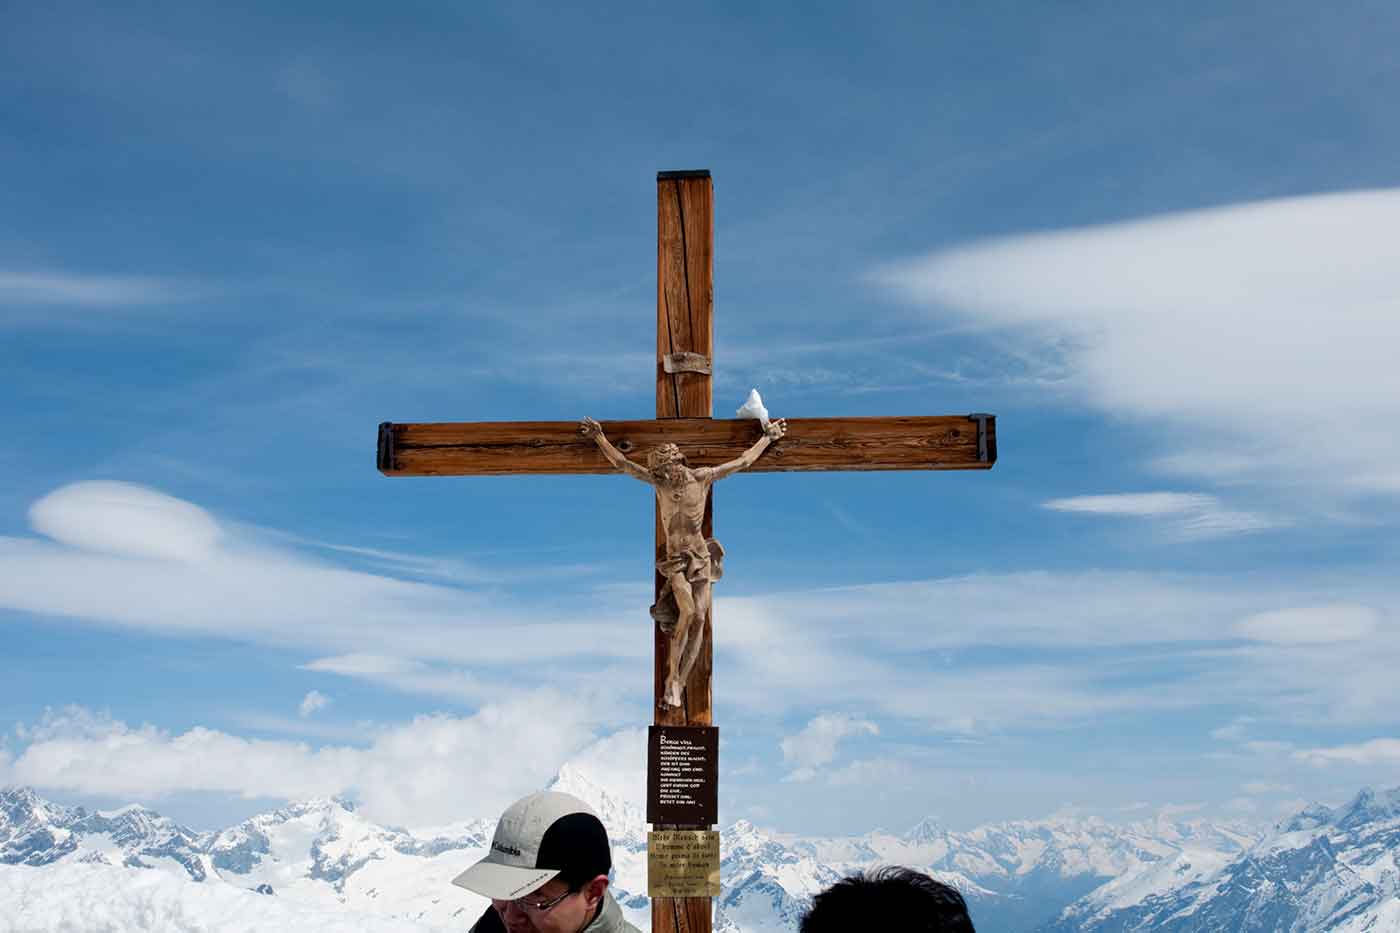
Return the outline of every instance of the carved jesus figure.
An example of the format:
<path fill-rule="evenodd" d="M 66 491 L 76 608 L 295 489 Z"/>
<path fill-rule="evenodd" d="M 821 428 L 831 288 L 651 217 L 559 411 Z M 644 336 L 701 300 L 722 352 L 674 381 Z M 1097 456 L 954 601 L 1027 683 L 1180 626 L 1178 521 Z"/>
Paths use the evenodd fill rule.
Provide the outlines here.
<path fill-rule="evenodd" d="M 787 433 L 785 419 L 769 421 L 761 438 L 736 459 L 712 468 L 690 468 L 676 444 L 662 444 L 649 453 L 647 470 L 635 464 L 613 446 L 595 419 L 583 418 L 579 433 L 593 439 L 607 460 L 620 471 L 654 487 L 665 538 L 665 554 L 655 565 L 665 583 L 650 613 L 672 641 L 663 704 L 680 706 L 682 689 L 700 653 L 703 641 L 703 627 L 711 602 L 711 585 L 722 576 L 723 549 L 716 539 L 703 537 L 702 525 L 709 488 L 714 482 L 753 465 L 772 442 Z"/>

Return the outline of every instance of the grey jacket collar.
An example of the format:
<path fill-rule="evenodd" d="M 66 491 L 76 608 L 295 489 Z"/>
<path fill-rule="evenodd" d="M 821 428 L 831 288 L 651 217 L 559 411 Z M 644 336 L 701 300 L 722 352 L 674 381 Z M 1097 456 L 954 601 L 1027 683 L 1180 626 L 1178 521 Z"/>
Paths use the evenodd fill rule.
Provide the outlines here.
<path fill-rule="evenodd" d="M 639 928 L 627 922 L 623 916 L 621 909 L 613 897 L 611 891 L 604 891 L 602 908 L 596 918 L 583 929 L 582 933 L 640 933 Z"/>

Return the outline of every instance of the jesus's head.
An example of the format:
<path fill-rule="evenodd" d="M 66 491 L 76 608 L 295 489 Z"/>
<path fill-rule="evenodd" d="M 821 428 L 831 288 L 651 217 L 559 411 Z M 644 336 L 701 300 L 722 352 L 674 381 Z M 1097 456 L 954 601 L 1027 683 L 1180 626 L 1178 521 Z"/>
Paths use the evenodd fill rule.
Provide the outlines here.
<path fill-rule="evenodd" d="M 686 462 L 685 456 L 680 450 L 678 446 L 672 443 L 665 443 L 652 450 L 648 458 L 648 467 L 653 475 L 666 480 L 674 482 L 684 473 Z"/>

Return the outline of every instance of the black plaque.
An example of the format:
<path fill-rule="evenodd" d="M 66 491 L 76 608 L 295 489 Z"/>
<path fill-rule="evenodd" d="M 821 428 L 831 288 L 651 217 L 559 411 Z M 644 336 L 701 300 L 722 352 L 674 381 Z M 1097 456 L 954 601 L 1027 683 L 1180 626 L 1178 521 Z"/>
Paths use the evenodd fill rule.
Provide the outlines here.
<path fill-rule="evenodd" d="M 649 731 L 648 766 L 647 821 L 654 825 L 710 826 L 717 823 L 718 747 L 718 726 L 668 726 L 652 725 Z"/>

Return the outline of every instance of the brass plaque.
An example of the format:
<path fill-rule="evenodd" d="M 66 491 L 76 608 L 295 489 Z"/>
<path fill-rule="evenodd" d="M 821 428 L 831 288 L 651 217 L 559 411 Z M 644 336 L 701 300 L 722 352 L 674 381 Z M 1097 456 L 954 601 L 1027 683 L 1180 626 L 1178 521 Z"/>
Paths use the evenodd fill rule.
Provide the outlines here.
<path fill-rule="evenodd" d="M 717 823 L 718 747 L 718 726 L 666 726 L 652 725 L 649 730 L 646 819 L 647 823 L 707 827 Z"/>
<path fill-rule="evenodd" d="M 718 832 L 709 830 L 670 830 L 648 832 L 648 896 L 676 898 L 689 897 L 718 897 L 720 893 L 720 838 Z"/>

